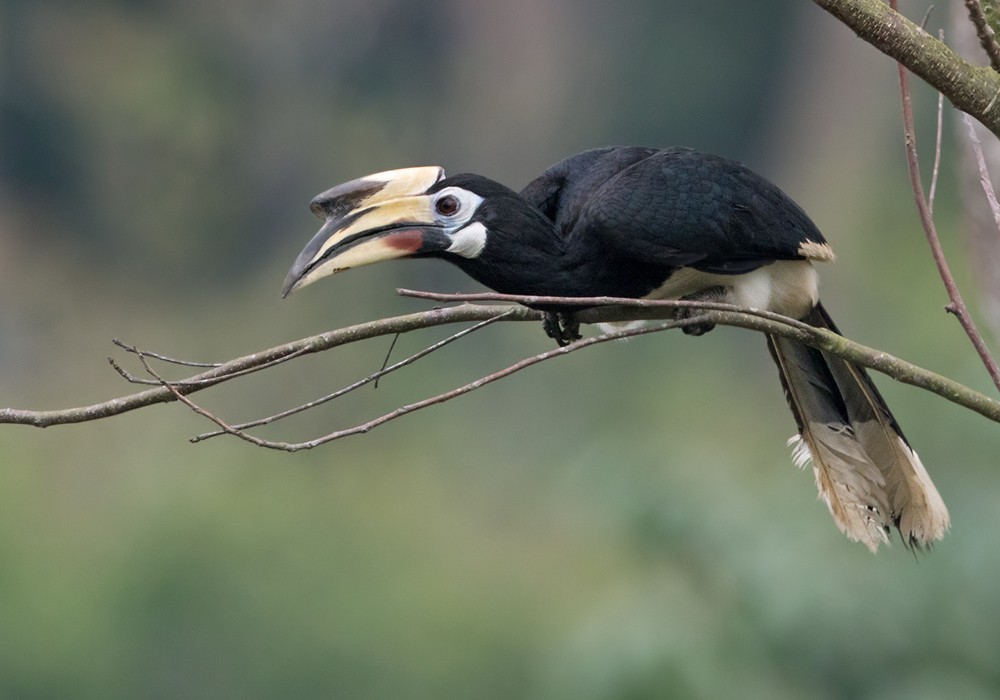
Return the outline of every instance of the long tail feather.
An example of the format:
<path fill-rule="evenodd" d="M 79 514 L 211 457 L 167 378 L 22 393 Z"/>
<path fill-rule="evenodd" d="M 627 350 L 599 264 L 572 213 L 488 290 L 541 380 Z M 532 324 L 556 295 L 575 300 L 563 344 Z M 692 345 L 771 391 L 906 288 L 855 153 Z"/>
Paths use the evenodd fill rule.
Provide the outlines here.
<path fill-rule="evenodd" d="M 782 337 L 768 336 L 768 346 L 779 370 L 785 393 L 800 432 L 789 443 L 794 444 L 793 459 L 800 466 L 812 462 L 819 491 L 839 528 L 852 540 L 863 542 L 872 552 L 889 539 L 890 527 L 895 525 L 907 546 L 924 548 L 943 536 L 950 524 L 948 510 L 916 453 L 912 449 L 865 369 Z M 805 323 L 839 332 L 820 304 L 804 319 Z"/>

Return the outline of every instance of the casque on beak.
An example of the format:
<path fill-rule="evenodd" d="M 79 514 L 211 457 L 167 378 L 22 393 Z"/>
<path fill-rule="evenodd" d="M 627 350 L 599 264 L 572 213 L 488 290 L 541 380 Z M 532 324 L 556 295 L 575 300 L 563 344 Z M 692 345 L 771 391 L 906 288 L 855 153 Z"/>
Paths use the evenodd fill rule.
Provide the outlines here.
<path fill-rule="evenodd" d="M 429 188 L 445 177 L 444 170 L 436 166 L 399 169 L 374 174 L 339 185 L 315 197 L 309 206 L 325 223 L 298 256 L 286 277 L 282 292 L 284 296 L 321 278 L 340 271 L 385 260 L 438 250 L 450 244 L 436 222 L 430 198 L 425 195 Z"/>

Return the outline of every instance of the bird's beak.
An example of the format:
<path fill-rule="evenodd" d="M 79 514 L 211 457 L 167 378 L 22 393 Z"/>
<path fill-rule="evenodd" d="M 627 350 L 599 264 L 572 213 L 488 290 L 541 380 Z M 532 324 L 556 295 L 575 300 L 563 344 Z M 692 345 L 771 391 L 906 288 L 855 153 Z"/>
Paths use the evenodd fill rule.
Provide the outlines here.
<path fill-rule="evenodd" d="M 297 257 L 284 282 L 283 296 L 333 273 L 381 261 L 442 249 L 450 243 L 436 223 L 430 199 L 426 194 L 427 190 L 444 177 L 444 169 L 434 166 L 402 169 L 373 174 L 335 187 L 315 197 L 310 206 L 313 213 L 324 220 L 323 226 Z"/>

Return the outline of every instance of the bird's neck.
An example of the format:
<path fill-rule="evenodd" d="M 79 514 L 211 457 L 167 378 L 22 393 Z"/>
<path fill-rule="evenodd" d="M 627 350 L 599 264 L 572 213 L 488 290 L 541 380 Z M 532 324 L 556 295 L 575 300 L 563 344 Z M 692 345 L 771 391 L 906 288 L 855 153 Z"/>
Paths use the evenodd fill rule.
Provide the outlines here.
<path fill-rule="evenodd" d="M 461 269 L 482 284 L 498 292 L 506 294 L 554 296 L 584 296 L 580 278 L 573 273 L 565 243 L 551 226 L 534 225 L 520 228 L 515 235 L 502 236 L 492 231 L 482 255 L 471 259 L 452 259 Z"/>
<path fill-rule="evenodd" d="M 621 259 L 595 240 L 562 236 L 548 220 L 518 229 L 516 236 L 509 236 L 502 243 L 494 238 L 492 248 L 489 241 L 482 257 L 476 259 L 455 261 L 465 272 L 481 283 L 501 293 L 527 295 L 579 297 L 590 296 L 618 296 L 641 297 L 653 290 L 661 280 L 649 278 L 641 264 Z"/>

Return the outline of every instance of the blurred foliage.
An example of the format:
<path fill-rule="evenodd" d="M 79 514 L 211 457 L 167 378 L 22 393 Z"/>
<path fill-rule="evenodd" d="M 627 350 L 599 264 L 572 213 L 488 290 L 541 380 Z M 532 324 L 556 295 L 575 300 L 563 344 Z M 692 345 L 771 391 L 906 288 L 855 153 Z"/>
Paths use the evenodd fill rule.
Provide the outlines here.
<path fill-rule="evenodd" d="M 38 431 L 6 426 L 0 434 L 0 696 L 23 698 L 407 697 L 550 698 L 986 698 L 1000 695 L 1000 624 L 996 429 L 978 417 L 910 388 L 879 382 L 953 511 L 954 530 L 935 552 L 916 561 L 898 544 L 876 557 L 839 535 L 815 493 L 811 475 L 794 470 L 782 440 L 794 430 L 761 339 L 720 328 L 701 340 L 665 334 L 579 353 L 351 440 L 302 455 L 274 454 L 222 439 L 191 447 L 184 438 L 207 427 L 180 406 L 161 406 L 100 423 Z M 395 285 L 465 291 L 471 283 L 441 263 L 388 264 L 332 279 L 282 302 L 277 295 L 285 270 L 316 226 L 304 204 L 331 184 L 385 168 L 434 163 L 490 175 L 518 187 L 557 158 L 607 143 L 685 144 L 742 158 L 778 181 L 811 212 L 841 257 L 823 273 L 826 304 L 851 336 L 986 390 L 987 379 L 954 323 L 917 227 L 902 160 L 893 66 L 810 4 L 773 0 L 757 3 L 404 1 L 0 0 L 0 295 L 0 389 L 5 405 L 42 408 L 84 404 L 129 390 L 102 363 L 114 336 L 176 356 L 219 360 L 347 323 L 424 308 L 391 294 Z M 354 397 L 274 432 L 294 438 L 324 432 L 480 375 L 548 346 L 537 327 L 509 326 L 485 331 Z M 201 396 L 211 409 L 235 420 L 272 412 L 367 374 L 383 361 L 387 339 L 301 362 Z M 947 146 L 938 217 L 956 268 L 966 267 L 952 235 L 955 201 Z M 400 339 L 394 358 L 428 345 L 441 332 Z M 933 96 L 918 90 L 924 144 L 932 127 Z"/>

